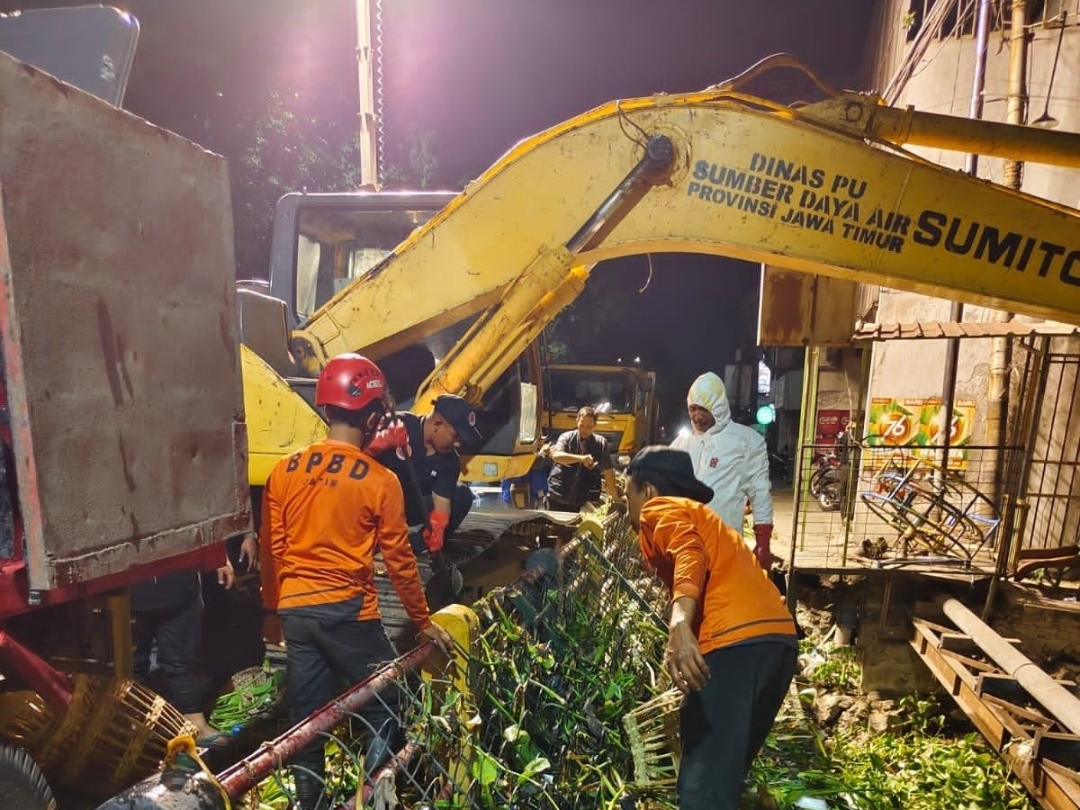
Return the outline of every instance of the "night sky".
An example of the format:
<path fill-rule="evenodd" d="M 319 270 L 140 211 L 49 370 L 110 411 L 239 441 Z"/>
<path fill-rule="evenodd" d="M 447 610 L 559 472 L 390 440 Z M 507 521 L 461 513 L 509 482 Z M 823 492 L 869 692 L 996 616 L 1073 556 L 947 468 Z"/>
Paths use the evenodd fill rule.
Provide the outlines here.
<path fill-rule="evenodd" d="M 383 0 L 384 108 L 388 153 L 399 152 L 409 133 L 433 133 L 438 166 L 435 184 L 451 188 L 478 174 L 518 140 L 614 98 L 696 90 L 734 75 L 768 54 L 785 50 L 801 57 L 835 85 L 856 87 L 872 3 L 867 0 L 773 0 L 765 4 L 726 0 Z M 251 136 L 239 119 L 276 91 L 323 118 L 349 125 L 357 112 L 353 0 L 132 0 L 114 3 L 131 11 L 141 22 L 141 37 L 125 106 L 149 120 L 239 160 Z M 737 346 L 753 345 L 759 278 L 757 265 L 677 254 L 653 257 L 654 275 L 645 293 L 638 294 L 649 272 L 645 257 L 633 257 L 599 267 L 578 308 L 587 312 L 595 296 L 622 296 L 623 320 L 590 346 L 574 346 L 582 360 L 641 359 L 656 369 L 676 408 L 692 376 L 731 361 Z M 755 93 L 785 101 L 808 98 L 808 87 L 792 72 L 782 72 L 753 86 Z M 0 2 L 0 11 L 61 5 L 64 1 Z"/>

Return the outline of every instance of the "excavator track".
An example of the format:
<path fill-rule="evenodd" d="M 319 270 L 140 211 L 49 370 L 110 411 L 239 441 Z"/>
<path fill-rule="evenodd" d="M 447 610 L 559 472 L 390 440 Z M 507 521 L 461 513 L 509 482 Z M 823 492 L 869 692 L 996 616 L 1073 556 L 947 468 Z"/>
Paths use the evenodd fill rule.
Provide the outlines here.
<path fill-rule="evenodd" d="M 427 553 L 417 554 L 418 569 L 433 610 L 442 606 L 441 602 L 471 601 L 472 594 L 448 593 L 447 588 L 460 592 L 460 583 L 455 584 L 451 578 L 453 569 L 461 570 L 464 583 L 468 583 L 470 567 L 479 563 L 482 558 L 505 548 L 507 553 L 514 552 L 523 559 L 529 550 L 539 547 L 544 537 L 556 536 L 568 540 L 582 517 L 578 514 L 516 509 L 478 509 L 470 512 L 454 535 L 447 539 L 441 559 L 437 561 Z M 376 583 L 382 620 L 386 633 L 397 650 L 403 653 L 416 645 L 416 631 L 408 617 L 387 573 L 380 554 L 376 558 Z M 519 570 L 505 581 L 497 584 L 507 584 L 521 574 Z"/>
<path fill-rule="evenodd" d="M 972 636 L 925 619 L 915 618 L 911 645 L 933 674 L 1042 807 L 1048 810 L 1073 810 L 1080 807 L 1080 736 L 1063 731 L 1061 724 L 1023 688 L 1014 677 L 994 664 Z M 1075 684 L 1058 681 L 1069 688 Z"/>

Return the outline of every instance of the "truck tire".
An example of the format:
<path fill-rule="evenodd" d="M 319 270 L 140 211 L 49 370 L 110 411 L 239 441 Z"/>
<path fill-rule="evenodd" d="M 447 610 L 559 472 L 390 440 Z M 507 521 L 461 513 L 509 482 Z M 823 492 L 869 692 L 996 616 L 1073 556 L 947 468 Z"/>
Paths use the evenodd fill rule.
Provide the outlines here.
<path fill-rule="evenodd" d="M 23 749 L 0 743 L 0 806 L 6 810 L 56 810 L 57 806 L 51 790 L 45 778 L 31 756 Z"/>

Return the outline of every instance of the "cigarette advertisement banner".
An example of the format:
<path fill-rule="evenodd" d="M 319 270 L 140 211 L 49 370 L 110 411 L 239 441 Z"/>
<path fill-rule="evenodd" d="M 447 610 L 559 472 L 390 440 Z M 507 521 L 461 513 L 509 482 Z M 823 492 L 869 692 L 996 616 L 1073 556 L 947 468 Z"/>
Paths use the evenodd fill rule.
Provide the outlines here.
<path fill-rule="evenodd" d="M 867 443 L 870 447 L 865 460 L 872 469 L 878 469 L 887 462 L 910 467 L 920 460 L 932 464 L 940 464 L 940 449 L 944 439 L 942 432 L 945 426 L 944 411 L 940 398 L 872 398 L 870 407 Z M 967 446 L 971 444 L 976 404 L 974 400 L 955 400 L 950 427 L 950 445 L 948 466 L 950 470 L 962 471 L 967 469 L 968 457 Z"/>
<path fill-rule="evenodd" d="M 815 445 L 831 446 L 835 444 L 837 435 L 849 426 L 850 414 L 848 410 L 828 409 L 828 410 L 818 410 L 815 439 Z"/>

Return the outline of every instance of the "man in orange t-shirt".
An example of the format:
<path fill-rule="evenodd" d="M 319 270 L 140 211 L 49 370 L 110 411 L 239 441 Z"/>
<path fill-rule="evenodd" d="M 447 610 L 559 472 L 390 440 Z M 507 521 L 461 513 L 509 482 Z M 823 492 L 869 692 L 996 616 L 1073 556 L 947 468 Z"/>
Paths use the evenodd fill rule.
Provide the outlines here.
<path fill-rule="evenodd" d="M 412 622 L 423 636 L 449 649 L 452 644 L 449 634 L 432 623 L 413 551 L 409 544 L 402 490 L 397 478 L 365 452 L 387 410 L 386 381 L 379 367 L 362 355 L 344 354 L 329 360 L 316 385 L 315 403 L 324 408 L 329 426 L 328 438 L 281 460 L 274 468 L 264 490 L 261 528 L 263 548 L 263 599 L 265 608 L 277 612 L 286 644 L 290 718 L 295 724 L 340 694 L 342 680 L 353 686 L 371 675 L 375 667 L 396 657 L 382 627 L 374 576 L 374 552 L 380 548 L 390 578 Z M 397 695 L 393 690 L 378 697 L 363 715 L 370 728 L 363 771 L 369 777 L 389 757 L 398 732 L 395 710 Z M 304 810 L 319 809 L 325 771 L 322 739 L 294 758 L 297 806 Z"/>
<path fill-rule="evenodd" d="M 677 782 L 679 810 L 737 810 L 744 780 L 775 719 L 794 675 L 798 649 L 794 622 L 780 594 L 743 540 L 739 527 L 727 527 L 707 505 L 713 498 L 712 490 L 695 477 L 692 460 L 685 451 L 659 446 L 642 448 L 628 467 L 626 489 L 627 511 L 638 535 L 646 567 L 654 571 L 670 591 L 673 602 L 664 663 L 674 683 L 686 695 L 681 712 L 682 757 Z"/>

